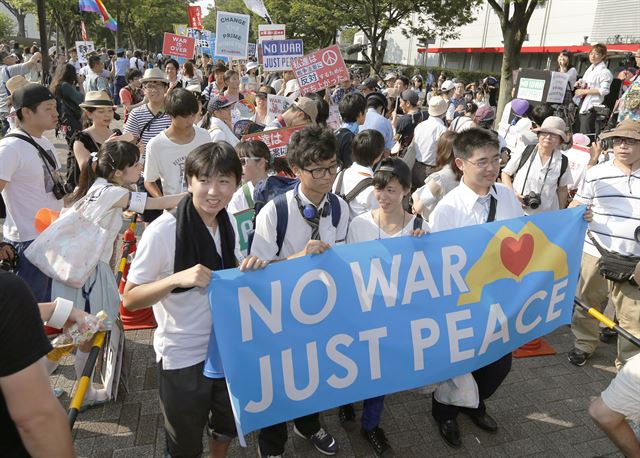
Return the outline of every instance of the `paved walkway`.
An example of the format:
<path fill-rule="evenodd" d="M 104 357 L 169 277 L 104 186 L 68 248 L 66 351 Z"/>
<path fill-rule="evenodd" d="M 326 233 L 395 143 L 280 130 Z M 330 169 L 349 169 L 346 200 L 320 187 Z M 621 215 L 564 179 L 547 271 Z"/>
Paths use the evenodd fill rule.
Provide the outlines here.
<path fill-rule="evenodd" d="M 588 403 L 607 386 L 614 373 L 615 344 L 602 345 L 592 359 L 582 369 L 571 365 L 565 357 L 572 344 L 572 337 L 568 327 L 563 326 L 547 337 L 559 354 L 553 356 L 514 360 L 513 369 L 499 390 L 487 403 L 489 412 L 495 417 L 501 427 L 497 434 L 487 434 L 476 427 L 463 415 L 459 419 L 463 435 L 463 447 L 457 450 L 448 447 L 440 437 L 430 413 L 431 408 L 430 397 L 417 390 L 390 395 L 386 399 L 382 425 L 398 457 L 515 457 L 519 456 L 562 457 L 622 456 L 590 419 L 587 412 Z M 93 408 L 80 415 L 73 432 L 78 456 L 95 458 L 118 457 L 164 457 L 164 435 L 157 391 L 157 370 L 151 345 L 153 330 L 126 332 L 125 368 L 128 374 L 129 393 L 121 387 L 117 402 Z M 339 456 L 374 457 L 373 451 L 359 434 L 347 434 L 339 425 L 336 408 L 323 414 L 323 423 L 336 438 L 340 446 Z M 69 359 L 52 377 L 52 384 L 67 391 L 61 400 L 67 409 L 74 380 L 73 366 Z M 291 431 L 286 451 L 288 457 L 322 457 L 306 441 L 292 436 Z M 247 439 L 249 448 L 243 449 L 234 441 L 230 457 L 256 457 L 256 436 L 252 434 Z"/>

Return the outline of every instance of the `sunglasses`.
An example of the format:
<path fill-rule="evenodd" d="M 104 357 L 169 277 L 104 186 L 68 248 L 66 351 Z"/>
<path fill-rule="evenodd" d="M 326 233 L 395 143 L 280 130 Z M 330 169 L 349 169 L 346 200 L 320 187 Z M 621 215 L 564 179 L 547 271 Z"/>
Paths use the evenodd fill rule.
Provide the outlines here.
<path fill-rule="evenodd" d="M 242 156 L 244 157 L 240 157 L 240 161 L 243 166 L 247 165 L 248 161 L 259 161 L 263 158 L 250 157 L 246 157 Z"/>

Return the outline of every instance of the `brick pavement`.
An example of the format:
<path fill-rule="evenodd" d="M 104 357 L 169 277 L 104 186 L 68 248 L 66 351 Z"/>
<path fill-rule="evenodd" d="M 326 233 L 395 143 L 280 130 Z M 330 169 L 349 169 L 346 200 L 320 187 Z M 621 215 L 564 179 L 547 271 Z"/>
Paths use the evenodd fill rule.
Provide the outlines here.
<path fill-rule="evenodd" d="M 571 365 L 565 357 L 572 344 L 572 336 L 568 327 L 563 326 L 547 337 L 559 354 L 553 356 L 514 360 L 513 369 L 497 393 L 486 403 L 501 427 L 497 434 L 485 433 L 474 426 L 468 418 L 460 416 L 459 421 L 463 435 L 463 448 L 456 450 L 448 447 L 440 437 L 430 413 L 431 408 L 430 397 L 416 390 L 394 394 L 387 397 L 381 425 L 384 429 L 398 457 L 516 457 L 520 456 L 563 457 L 622 456 L 608 439 L 593 423 L 587 413 L 589 402 L 607 386 L 614 373 L 615 344 L 603 345 L 582 369 Z M 121 387 L 117 402 L 93 408 L 80 415 L 73 432 L 78 456 L 99 458 L 150 457 L 164 457 L 164 434 L 158 398 L 156 366 L 152 346 L 152 330 L 126 332 L 125 368 L 128 373 L 129 393 Z M 348 434 L 339 425 L 336 408 L 322 415 L 325 426 L 336 438 L 341 448 L 339 456 L 370 457 L 375 456 L 367 443 L 357 433 Z M 68 408 L 74 377 L 72 362 L 67 360 L 51 378 L 52 384 L 67 391 L 61 402 Z M 293 435 L 290 429 L 290 439 L 287 444 L 286 457 L 323 457 L 305 441 Z M 230 457 L 256 457 L 256 436 L 252 434 L 247 437 L 248 447 L 244 449 L 235 441 L 230 451 Z"/>

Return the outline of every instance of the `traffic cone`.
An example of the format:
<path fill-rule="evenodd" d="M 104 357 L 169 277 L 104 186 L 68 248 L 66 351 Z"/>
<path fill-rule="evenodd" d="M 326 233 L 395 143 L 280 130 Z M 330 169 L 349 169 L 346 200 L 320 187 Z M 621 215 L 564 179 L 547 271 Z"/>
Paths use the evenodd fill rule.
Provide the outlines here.
<path fill-rule="evenodd" d="M 513 357 L 517 358 L 521 358 L 539 356 L 555 355 L 557 353 L 551 345 L 543 338 L 537 338 L 523 345 L 517 349 L 512 353 Z"/>
<path fill-rule="evenodd" d="M 124 233 L 123 238 L 122 255 L 118 269 L 117 280 L 119 284 L 119 292 L 122 299 L 132 256 L 136 251 L 135 222 L 135 217 L 129 227 Z M 151 307 L 135 311 L 129 311 L 123 307 L 121 299 L 120 306 L 120 317 L 125 330 L 148 329 L 158 327 Z"/>

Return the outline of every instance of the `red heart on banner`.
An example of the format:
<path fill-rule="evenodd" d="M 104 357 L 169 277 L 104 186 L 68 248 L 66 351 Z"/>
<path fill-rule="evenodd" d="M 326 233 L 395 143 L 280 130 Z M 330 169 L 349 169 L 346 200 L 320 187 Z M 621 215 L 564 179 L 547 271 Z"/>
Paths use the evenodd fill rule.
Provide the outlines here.
<path fill-rule="evenodd" d="M 524 234 L 517 240 L 512 237 L 507 237 L 503 239 L 500 248 L 500 255 L 503 265 L 511 272 L 518 277 L 522 273 L 530 261 L 533 254 L 534 240 L 530 234 Z"/>

